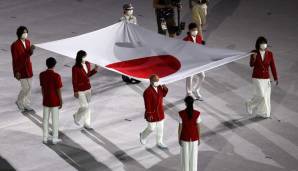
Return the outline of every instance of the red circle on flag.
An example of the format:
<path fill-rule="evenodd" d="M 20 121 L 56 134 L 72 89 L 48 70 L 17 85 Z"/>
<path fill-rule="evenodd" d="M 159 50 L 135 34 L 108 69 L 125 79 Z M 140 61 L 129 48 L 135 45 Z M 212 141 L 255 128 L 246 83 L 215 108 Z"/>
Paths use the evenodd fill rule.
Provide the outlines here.
<path fill-rule="evenodd" d="M 105 67 L 110 68 L 116 70 L 127 75 L 139 78 L 147 79 L 150 75 L 155 74 L 157 74 L 160 78 L 165 77 L 172 74 L 176 72 L 181 68 L 181 64 L 179 60 L 175 57 L 171 55 L 160 55 L 158 56 L 154 56 L 146 57 L 135 59 L 124 61 L 118 62 L 111 64 L 110 64 Z"/>

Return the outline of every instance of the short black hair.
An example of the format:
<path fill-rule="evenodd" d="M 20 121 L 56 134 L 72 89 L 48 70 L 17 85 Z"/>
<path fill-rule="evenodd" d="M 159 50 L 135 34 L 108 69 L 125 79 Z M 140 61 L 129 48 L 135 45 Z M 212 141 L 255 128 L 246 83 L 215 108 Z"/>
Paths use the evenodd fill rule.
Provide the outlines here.
<path fill-rule="evenodd" d="M 19 40 L 24 32 L 25 30 L 28 34 L 28 30 L 26 26 L 19 26 L 17 29 L 16 34 L 18 38 Z"/>
<path fill-rule="evenodd" d="M 261 36 L 257 38 L 255 46 L 256 50 L 259 50 L 260 49 L 260 45 L 266 43 L 267 45 L 268 42 L 266 38 L 262 36 Z"/>
<path fill-rule="evenodd" d="M 52 57 L 48 57 L 50 58 L 47 58 L 46 62 L 46 66 L 49 68 L 53 68 L 56 64 L 56 59 Z"/>
<path fill-rule="evenodd" d="M 197 24 L 193 22 L 188 25 L 188 29 L 191 30 L 195 28 L 197 28 Z"/>

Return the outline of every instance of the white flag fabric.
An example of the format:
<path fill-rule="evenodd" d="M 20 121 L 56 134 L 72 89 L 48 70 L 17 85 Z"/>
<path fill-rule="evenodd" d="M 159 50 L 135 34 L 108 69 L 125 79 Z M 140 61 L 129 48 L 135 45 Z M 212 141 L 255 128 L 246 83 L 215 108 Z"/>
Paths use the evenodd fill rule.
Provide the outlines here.
<path fill-rule="evenodd" d="M 148 81 L 148 77 L 153 74 L 159 75 L 160 79 L 160 83 L 165 84 L 171 83 L 180 80 L 198 73 L 212 69 L 231 62 L 248 56 L 249 53 L 226 49 L 211 48 L 193 43 L 167 37 L 156 33 L 136 25 L 123 21 L 99 30 L 73 37 L 39 44 L 35 46 L 75 59 L 77 51 L 82 50 L 87 52 L 87 60 L 93 63 L 112 71 L 143 81 Z"/>

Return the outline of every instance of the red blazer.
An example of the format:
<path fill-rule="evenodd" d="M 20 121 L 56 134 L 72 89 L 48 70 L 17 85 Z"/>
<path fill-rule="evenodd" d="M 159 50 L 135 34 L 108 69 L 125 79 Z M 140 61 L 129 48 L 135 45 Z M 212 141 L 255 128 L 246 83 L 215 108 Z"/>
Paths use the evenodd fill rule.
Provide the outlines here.
<path fill-rule="evenodd" d="M 187 141 L 196 141 L 200 139 L 199 134 L 197 128 L 197 119 L 199 118 L 200 114 L 200 112 L 195 110 L 193 111 L 193 115 L 191 119 L 188 118 L 188 114 L 187 114 L 186 110 L 184 110 L 179 112 L 179 115 L 182 120 L 182 129 L 180 137 L 180 140 Z"/>
<path fill-rule="evenodd" d="M 203 41 L 202 37 L 198 34 L 196 37 L 196 43 L 198 44 L 202 44 L 203 42 Z M 189 41 L 194 42 L 192 37 L 189 33 L 183 40 L 185 41 Z"/>
<path fill-rule="evenodd" d="M 21 74 L 21 79 L 27 78 L 31 78 L 33 75 L 32 66 L 30 57 L 33 53 L 31 50 L 31 44 L 29 40 L 27 39 L 25 40 L 26 48 L 24 46 L 21 40 L 19 39 L 18 39 L 11 45 L 12 63 L 14 76 L 15 76 L 17 72 Z"/>
<path fill-rule="evenodd" d="M 89 76 L 90 77 L 96 73 L 97 73 L 97 71 L 93 69 L 92 71 L 91 69 L 91 65 L 88 61 L 85 62 L 87 66 L 88 72 L 86 73 L 82 65 L 80 66 L 78 66 L 74 65 L 72 69 L 72 76 L 73 90 L 74 92 L 83 91 L 91 89 L 91 85 L 89 80 Z"/>
<path fill-rule="evenodd" d="M 269 79 L 270 77 L 269 70 L 269 66 L 270 68 L 274 78 L 274 80 L 278 80 L 278 78 L 275 64 L 272 52 L 268 50 L 266 50 L 264 60 L 262 60 L 260 52 L 257 52 L 256 60 L 254 62 L 253 57 L 254 56 L 251 56 L 250 61 L 250 66 L 253 67 L 253 71 L 252 78 L 265 79 Z"/>
<path fill-rule="evenodd" d="M 59 97 L 57 93 L 57 90 L 62 88 L 62 83 L 60 75 L 52 70 L 49 70 L 48 68 L 48 70 L 41 72 L 39 78 L 40 76 L 40 86 L 42 87 L 43 93 L 43 106 L 52 107 L 56 107 L 60 106 L 61 102 Z"/>
<path fill-rule="evenodd" d="M 163 98 L 164 97 L 167 95 L 168 89 L 161 86 L 158 86 L 157 89 L 159 91 L 157 91 L 151 86 L 150 86 L 144 91 L 143 95 L 145 107 L 145 119 L 149 122 L 156 122 L 160 121 L 164 119 Z M 152 117 L 151 119 L 149 118 Z"/>

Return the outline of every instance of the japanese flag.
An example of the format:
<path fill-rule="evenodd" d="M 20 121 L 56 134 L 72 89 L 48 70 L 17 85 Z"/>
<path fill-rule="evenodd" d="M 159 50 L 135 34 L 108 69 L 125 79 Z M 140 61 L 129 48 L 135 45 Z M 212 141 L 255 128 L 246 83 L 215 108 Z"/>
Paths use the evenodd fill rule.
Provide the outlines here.
<path fill-rule="evenodd" d="M 73 37 L 60 40 L 37 44 L 36 46 L 74 59 L 78 50 L 85 50 L 88 54 L 86 60 L 112 71 L 143 81 L 148 81 L 148 77 L 153 74 L 157 74 L 160 78 L 160 83 L 165 84 L 177 81 L 201 72 L 209 70 L 231 62 L 246 57 L 249 53 L 225 49 L 211 48 L 193 43 L 167 37 L 143 28 L 137 25 L 132 24 L 125 22 L 120 22 L 99 30 Z"/>

